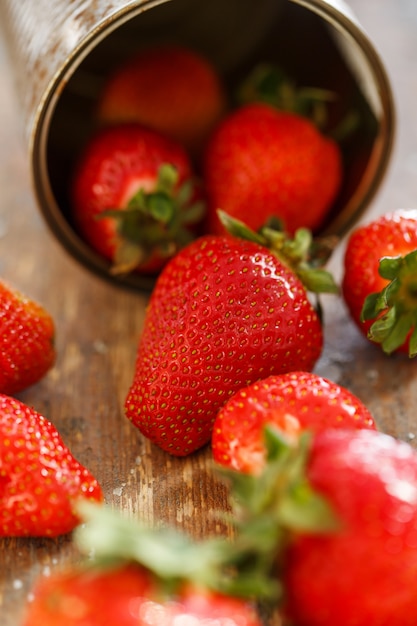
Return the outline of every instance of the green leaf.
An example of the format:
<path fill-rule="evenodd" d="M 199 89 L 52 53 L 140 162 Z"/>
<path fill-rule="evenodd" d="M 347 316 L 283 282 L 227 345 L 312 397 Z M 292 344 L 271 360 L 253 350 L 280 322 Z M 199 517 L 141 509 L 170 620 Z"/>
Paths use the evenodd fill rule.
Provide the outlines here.
<path fill-rule="evenodd" d="M 242 221 L 232 217 L 221 209 L 217 209 L 217 214 L 221 222 L 228 232 L 234 236 L 243 239 L 265 246 L 266 242 L 264 238 L 260 235 L 251 229 Z"/>
<path fill-rule="evenodd" d="M 398 274 L 404 262 L 404 257 L 398 256 L 396 257 L 384 257 L 380 260 L 379 265 L 379 272 L 380 276 L 390 281 L 398 277 Z"/>
<path fill-rule="evenodd" d="M 331 273 L 323 269 L 299 269 L 297 273 L 307 290 L 316 293 L 327 293 L 338 294 L 340 290 Z"/>
<path fill-rule="evenodd" d="M 394 312 L 392 315 L 388 315 L 385 317 L 389 318 L 391 323 L 387 325 L 386 331 L 384 332 L 378 337 L 378 334 L 375 335 L 375 331 L 373 327 L 377 322 L 370 328 L 370 337 L 376 336 L 380 342 L 384 351 L 389 355 L 405 343 L 406 339 L 414 324 L 414 321 L 411 315 L 395 316 L 395 309 L 389 310 Z M 381 333 L 380 329 L 377 330 Z"/>
<path fill-rule="evenodd" d="M 375 293 L 369 294 L 365 300 L 361 313 L 361 321 L 364 321 L 374 319 L 379 315 L 379 313 L 387 308 L 387 304 L 385 296 L 385 290 Z"/>
<path fill-rule="evenodd" d="M 157 183 L 156 187 L 157 191 L 164 193 L 171 196 L 179 178 L 178 170 L 172 165 L 168 163 L 163 163 L 160 167 L 158 171 L 158 176 Z"/>
<path fill-rule="evenodd" d="M 168 224 L 173 218 L 175 209 L 172 200 L 165 194 L 160 192 L 156 192 L 148 195 L 148 211 L 150 216 L 157 221 L 163 224 Z"/>
<path fill-rule="evenodd" d="M 282 500 L 279 510 L 279 517 L 282 523 L 293 531 L 311 533 L 326 533 L 338 531 L 340 527 L 340 522 L 333 510 L 325 498 L 313 491 L 307 482 L 301 482 L 294 487 Z"/>

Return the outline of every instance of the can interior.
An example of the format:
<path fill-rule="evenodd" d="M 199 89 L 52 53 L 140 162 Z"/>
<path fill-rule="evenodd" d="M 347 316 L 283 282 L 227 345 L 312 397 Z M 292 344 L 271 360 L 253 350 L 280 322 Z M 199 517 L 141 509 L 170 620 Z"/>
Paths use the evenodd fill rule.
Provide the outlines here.
<path fill-rule="evenodd" d="M 154 42 L 164 41 L 179 42 L 205 55 L 214 63 L 230 90 L 234 89 L 255 63 L 269 61 L 277 64 L 301 85 L 315 86 L 331 90 L 337 97 L 331 106 L 330 123 L 336 125 L 351 109 L 359 113 L 359 124 L 342 146 L 345 171 L 343 186 L 329 216 L 325 231 L 343 233 L 366 207 L 371 195 L 372 181 L 380 176 L 385 165 L 382 153 L 390 131 L 386 126 L 384 107 L 378 100 L 378 89 L 372 89 L 369 78 L 370 73 L 361 57 L 359 65 L 365 72 L 365 78 L 358 75 L 354 60 L 361 52 L 356 41 L 313 11 L 292 1 L 262 0 L 214 0 L 197 3 L 193 0 L 172 0 L 160 3 L 142 3 L 140 9 L 116 28 L 109 28 L 109 34 L 101 38 L 77 66 L 62 88 L 51 115 L 45 143 L 45 184 L 49 185 L 48 202 L 41 201 L 41 207 L 49 224 L 65 248 L 84 265 L 103 276 L 128 286 L 147 289 L 153 286 L 154 278 L 135 275 L 114 278 L 109 276 L 108 263 L 99 257 L 79 238 L 72 225 L 68 194 L 74 162 L 80 150 L 94 128 L 93 114 L 96 96 L 107 74 L 133 51 Z"/>

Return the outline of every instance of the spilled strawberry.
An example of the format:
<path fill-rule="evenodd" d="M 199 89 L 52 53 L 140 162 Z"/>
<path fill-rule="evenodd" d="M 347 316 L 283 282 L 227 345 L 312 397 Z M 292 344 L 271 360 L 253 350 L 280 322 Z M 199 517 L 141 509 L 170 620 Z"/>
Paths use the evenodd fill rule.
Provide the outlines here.
<path fill-rule="evenodd" d="M 288 232 L 293 233 L 300 227 L 305 227 L 316 232 L 324 222 L 340 188 L 342 177 L 342 158 L 338 144 L 333 140 L 324 136 L 310 120 L 296 113 L 276 109 L 269 104 L 258 102 L 241 106 L 225 117 L 213 133 L 207 146 L 204 161 L 204 178 L 208 200 L 207 224 L 210 232 L 219 233 L 224 232 L 216 214 L 218 208 L 248 224 L 252 229 L 257 230 L 272 217 L 280 218 Z"/>
<path fill-rule="evenodd" d="M 75 503 L 81 499 L 102 500 L 102 491 L 95 478 L 72 455 L 63 442 L 55 427 L 44 417 L 18 400 L 5 395 L 0 396 L 0 536 L 45 536 L 52 537 L 70 532 L 80 521 L 74 510 Z"/>
<path fill-rule="evenodd" d="M 113 273 L 125 273 L 136 269 L 144 273 L 156 273 L 176 251 L 195 237 L 197 224 L 201 221 L 204 211 L 201 190 L 195 181 L 188 156 L 180 145 L 155 132 L 135 124 L 126 124 L 101 129 L 88 142 L 76 165 L 71 193 L 73 218 L 79 233 L 94 250 L 111 262 Z"/>
<path fill-rule="evenodd" d="M 228 471 L 238 519 L 237 542 L 253 548 L 253 558 L 270 572 L 271 580 L 276 580 L 281 590 L 279 605 L 288 622 L 300 626 L 389 626 L 413 626 L 417 605 L 417 544 L 415 540 L 417 524 L 417 452 L 408 444 L 372 429 L 329 429 L 318 432 L 312 437 L 306 432 L 292 444 L 273 427 L 267 427 L 268 462 L 261 474 L 257 476 Z"/>
<path fill-rule="evenodd" d="M 172 626 L 186 623 L 195 626 L 206 626 L 210 624 L 226 624 L 230 626 L 260 626 L 261 622 L 250 600 L 245 599 L 219 589 L 225 576 L 223 569 L 224 554 L 228 552 L 227 541 L 206 541 L 199 544 L 171 529 L 148 529 L 100 507 L 88 508 L 86 517 L 88 525 L 75 535 L 82 555 L 93 553 L 94 557 L 38 580 L 33 591 L 33 600 L 27 607 L 22 626 L 58 626 L 63 623 L 67 626 L 145 626 L 157 625 Z"/>
<path fill-rule="evenodd" d="M 299 240 L 285 241 L 277 231 L 273 235 L 277 245 L 273 252 L 263 245 L 266 240 L 263 236 L 253 233 L 253 239 L 245 240 L 227 235 L 201 237 L 182 250 L 168 264 L 160 274 L 150 300 L 138 349 L 134 378 L 125 403 L 126 415 L 146 437 L 171 454 L 184 456 L 198 449 L 210 440 L 215 417 L 220 407 L 239 389 L 267 376 L 302 369 L 312 369 L 321 352 L 323 339 L 320 319 L 308 298 L 306 289 L 290 263 L 297 265 L 300 276 L 316 290 L 335 290 L 326 272 L 318 268 L 309 270 L 304 257 L 304 232 Z M 301 257 L 295 263 L 298 247 Z"/>
<path fill-rule="evenodd" d="M 0 392 L 9 395 L 13 395 L 40 381 L 53 366 L 56 356 L 54 340 L 55 332 L 55 326 L 52 317 L 42 306 L 3 281 L 0 281 Z"/>
<path fill-rule="evenodd" d="M 214 422 L 212 441 L 213 458 L 218 464 L 243 472 L 258 474 L 262 469 L 266 461 L 266 451 L 264 443 L 264 429 L 267 424 L 272 425 L 288 437 L 298 437 L 303 430 L 318 432 L 328 428 L 355 429 L 364 428 L 375 429 L 375 422 L 366 406 L 348 390 L 336 383 L 310 372 L 297 371 L 268 377 L 240 390 L 230 398 L 220 410 Z"/>
<path fill-rule="evenodd" d="M 181 144 L 194 155 L 198 154 L 212 130 L 223 115 L 226 105 L 226 97 L 219 75 L 211 62 L 195 51 L 179 45 L 164 44 L 145 48 L 116 68 L 106 81 L 100 94 L 97 109 L 97 118 L 102 123 L 138 122 L 170 137 Z"/>
<path fill-rule="evenodd" d="M 344 262 L 344 274 L 342 286 L 344 299 L 353 320 L 361 331 L 373 342 L 380 344 L 385 353 L 404 352 L 414 357 L 417 353 L 417 212 L 413 210 L 398 210 L 379 217 L 364 225 L 358 227 L 351 233 L 346 246 Z"/>

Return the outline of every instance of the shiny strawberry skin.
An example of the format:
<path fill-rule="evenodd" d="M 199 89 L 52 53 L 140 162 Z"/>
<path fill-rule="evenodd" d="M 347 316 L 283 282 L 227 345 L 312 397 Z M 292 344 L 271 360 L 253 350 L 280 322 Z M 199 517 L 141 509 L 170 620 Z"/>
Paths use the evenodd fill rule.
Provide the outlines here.
<path fill-rule="evenodd" d="M 417 249 L 417 210 L 398 210 L 381 216 L 355 229 L 350 235 L 347 242 L 344 258 L 344 272 L 342 284 L 343 297 L 353 321 L 362 333 L 367 337 L 372 320 L 361 322 L 361 315 L 362 308 L 368 295 L 381 291 L 389 282 L 378 274 L 379 261 L 383 257 L 388 256 L 392 257 L 404 255 Z M 399 348 L 399 352 L 408 352 L 408 344 L 406 343 Z"/>
<path fill-rule="evenodd" d="M 22 294 L 4 282 L 0 280 L 0 393 L 13 395 L 40 381 L 54 365 L 56 356 L 54 341 L 55 333 L 55 326 L 51 315 L 39 304 Z"/>
<path fill-rule="evenodd" d="M 284 436 L 295 437 L 303 430 L 318 432 L 328 428 L 355 429 L 363 428 L 376 429 L 375 422 L 366 406 L 348 390 L 334 382 L 313 373 L 299 371 L 269 377 L 240 390 L 229 399 L 216 416 L 213 429 L 212 448 L 214 460 L 219 464 L 238 471 L 256 474 L 260 472 L 264 466 L 266 453 L 263 441 L 263 432 L 265 425 L 270 424 L 279 429 Z"/>
<path fill-rule="evenodd" d="M 56 626 L 61 623 L 67 626 L 171 626 L 185 622 L 198 626 L 206 626 L 225 623 L 229 626 L 261 626 L 261 623 L 252 607 L 244 601 L 204 589 L 187 586 L 177 596 L 167 597 L 147 570 L 137 565 L 125 565 L 117 567 L 104 569 L 76 569 L 65 571 L 39 581 L 34 591 L 34 598 L 29 606 L 22 626 Z"/>
<path fill-rule="evenodd" d="M 340 150 L 335 142 L 322 136 L 310 121 L 296 114 L 278 111 L 267 105 L 258 103 L 243 106 L 232 113 L 222 121 L 211 137 L 205 153 L 204 176 L 209 201 L 208 228 L 210 232 L 222 233 L 222 228 L 216 214 L 218 208 L 241 220 L 254 230 L 258 230 L 272 216 L 279 217 L 290 234 L 302 226 L 316 231 L 323 222 L 340 188 L 342 176 L 342 162 Z"/>
<path fill-rule="evenodd" d="M 284 569 L 284 579 L 287 595 L 287 613 L 297 626 L 392 626 L 414 626 L 417 609 L 417 453 L 410 445 L 384 434 L 372 430 L 342 431 L 329 430 L 316 434 L 307 470 L 307 475 L 313 488 L 326 497 L 340 519 L 340 529 L 330 534 L 295 535 L 286 555 Z"/>
<path fill-rule="evenodd" d="M 73 511 L 73 505 L 76 500 L 83 498 L 102 501 L 102 491 L 95 478 L 72 455 L 63 442 L 56 428 L 46 418 L 16 399 L 5 395 L 0 396 L 0 536 L 46 536 L 51 537 L 67 533 L 73 529 L 80 521 Z"/>
<path fill-rule="evenodd" d="M 163 449 L 180 457 L 194 451 L 210 441 L 214 419 L 219 409 L 233 393 L 259 379 L 271 375 L 300 369 L 311 370 L 320 355 L 323 341 L 321 323 L 298 278 L 265 248 L 253 243 L 225 236 L 205 236 L 185 248 L 162 270 L 150 300 L 138 349 L 135 376 L 125 403 L 126 415 L 144 434 Z"/>
<path fill-rule="evenodd" d="M 124 209 L 134 194 L 141 188 L 148 192 L 153 190 L 156 184 L 159 168 L 164 164 L 169 164 L 175 167 L 178 173 L 178 186 L 192 178 L 192 168 L 188 156 L 180 145 L 155 132 L 134 123 L 108 127 L 101 129 L 89 140 L 77 162 L 71 188 L 71 202 L 74 222 L 78 231 L 92 248 L 106 259 L 113 261 L 116 255 L 117 235 L 117 224 L 115 219 L 111 217 L 98 218 L 103 211 L 111 209 Z M 149 272 L 159 269 L 163 263 L 160 258 L 152 258 L 149 263 L 140 267 L 141 271 Z"/>
<path fill-rule="evenodd" d="M 214 66 L 205 58 L 193 51 L 178 45 L 162 45 L 145 49 L 126 61 L 112 73 L 106 82 L 100 95 L 97 110 L 97 118 L 103 123 L 137 122 L 164 134 L 179 142 L 195 155 L 202 147 L 209 134 L 222 116 L 226 105 L 226 98 L 221 81 Z"/>

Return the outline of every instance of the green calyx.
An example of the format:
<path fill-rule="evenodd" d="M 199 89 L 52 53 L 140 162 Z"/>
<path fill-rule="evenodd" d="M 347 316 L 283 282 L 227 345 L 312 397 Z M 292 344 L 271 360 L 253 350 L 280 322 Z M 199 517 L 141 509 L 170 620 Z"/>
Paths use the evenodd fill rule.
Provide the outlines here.
<path fill-rule="evenodd" d="M 335 100 L 335 94 L 328 90 L 310 87 L 297 87 L 280 68 L 267 64 L 258 64 L 239 88 L 238 99 L 243 103 L 258 101 L 263 102 L 281 110 L 293 112 L 309 118 L 320 128 L 326 125 L 327 117 L 327 103 Z"/>
<path fill-rule="evenodd" d="M 339 294 L 339 288 L 330 272 L 323 268 L 329 259 L 337 242 L 337 238 L 331 237 L 321 239 L 313 239 L 311 232 L 307 229 L 302 228 L 296 231 L 293 238 L 289 237 L 277 220 L 272 220 L 257 231 L 253 231 L 243 222 L 232 217 L 222 210 L 217 211 L 220 220 L 227 232 L 238 238 L 254 242 L 270 250 L 281 262 L 292 270 L 299 278 L 307 290 L 316 293 L 328 293 Z"/>
<path fill-rule="evenodd" d="M 251 572 L 258 571 L 260 575 L 276 581 L 275 593 L 279 596 L 282 592 L 279 583 L 279 569 L 285 557 L 285 551 L 293 535 L 299 533 L 319 534 L 336 532 L 340 527 L 339 521 L 327 501 L 312 489 L 307 479 L 306 470 L 311 444 L 311 434 L 303 433 L 296 444 L 288 442 L 277 429 L 268 425 L 265 429 L 265 440 L 268 453 L 266 465 L 261 474 L 256 476 L 224 469 L 220 470 L 231 485 L 232 503 L 233 510 L 232 515 L 236 525 L 236 537 L 234 545 L 237 566 L 240 578 L 244 577 L 246 571 Z M 269 599 L 276 599 L 272 593 Z"/>
<path fill-rule="evenodd" d="M 417 249 L 404 256 L 390 257 L 385 257 L 380 260 L 379 269 L 379 275 L 389 281 L 382 291 L 371 294 L 366 298 L 361 314 L 361 321 L 375 320 L 369 330 L 368 335 L 371 340 L 380 344 L 385 353 L 390 354 L 402 346 L 408 341 L 408 352 L 410 357 L 415 357 L 417 353 Z"/>
<path fill-rule="evenodd" d="M 329 121 L 328 109 L 330 104 L 336 100 L 337 96 L 333 91 L 315 87 L 299 87 L 278 67 L 266 63 L 257 65 L 240 86 L 237 97 L 240 104 L 255 102 L 262 102 L 269 105 L 278 110 L 291 112 L 307 118 L 320 130 L 326 129 Z M 341 121 L 328 134 L 336 141 L 341 141 L 355 130 L 359 121 L 356 111 L 349 111 Z"/>
<path fill-rule="evenodd" d="M 181 532 L 169 527 L 148 528 L 136 520 L 131 520 L 111 510 L 105 506 L 82 501 L 77 508 L 77 512 L 85 523 L 74 531 L 76 543 L 81 553 L 94 555 L 90 565 L 100 568 L 106 567 L 111 564 L 136 563 L 145 568 L 153 574 L 161 591 L 169 596 L 175 595 L 181 588 L 186 583 L 254 601 L 260 598 L 271 597 L 275 583 L 270 581 L 263 571 L 245 571 L 240 575 L 238 563 L 242 555 L 240 550 L 235 548 L 232 542 L 225 538 L 206 539 L 198 542 Z"/>
<path fill-rule="evenodd" d="M 102 212 L 98 218 L 110 217 L 116 220 L 118 241 L 115 257 L 111 273 L 118 274 L 127 273 L 147 262 L 152 256 L 156 255 L 162 259 L 169 258 L 193 239 L 193 235 L 190 226 L 199 222 L 204 215 L 205 207 L 204 202 L 192 202 L 193 186 L 191 179 L 187 181 L 178 189 L 178 172 L 171 164 L 163 164 L 158 171 L 158 176 L 155 187 L 151 192 L 147 192 L 141 187 L 128 203 L 127 207 L 121 210 L 111 209 Z"/>
<path fill-rule="evenodd" d="M 83 523 L 75 530 L 75 541 L 81 553 L 90 555 L 89 566 L 99 568 L 136 562 L 153 574 L 161 592 L 171 597 L 180 590 L 184 583 L 188 583 L 249 601 L 276 604 L 282 596 L 279 568 L 283 561 L 288 543 L 295 533 L 328 533 L 338 531 L 339 522 L 326 500 L 312 489 L 307 479 L 306 468 L 310 454 L 311 436 L 305 432 L 295 443 L 287 441 L 275 428 L 265 427 L 267 462 L 260 475 L 254 476 L 218 467 L 218 472 L 230 485 L 231 514 L 223 515 L 234 527 L 234 539 L 219 537 L 196 541 L 176 529 L 165 527 L 149 528 L 114 511 L 104 505 L 83 501 L 75 508 Z"/>

